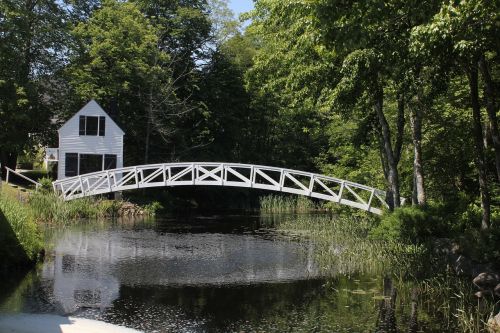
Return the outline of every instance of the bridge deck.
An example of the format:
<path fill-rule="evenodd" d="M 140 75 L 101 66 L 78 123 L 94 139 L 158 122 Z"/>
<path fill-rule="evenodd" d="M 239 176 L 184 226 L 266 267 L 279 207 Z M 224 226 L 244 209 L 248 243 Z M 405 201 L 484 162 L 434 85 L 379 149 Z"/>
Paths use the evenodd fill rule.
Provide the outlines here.
<path fill-rule="evenodd" d="M 385 199 L 385 192 L 368 186 L 332 177 L 306 172 L 288 169 L 257 165 L 211 162 L 183 162 L 181 163 L 171 163 L 144 165 L 101 171 L 63 179 L 54 182 L 54 190 L 65 200 L 69 200 L 89 196 L 133 189 L 168 186 L 190 186 L 194 185 L 227 186 L 262 189 L 297 194 L 334 202 L 357 208 L 380 215 L 387 206 Z"/>

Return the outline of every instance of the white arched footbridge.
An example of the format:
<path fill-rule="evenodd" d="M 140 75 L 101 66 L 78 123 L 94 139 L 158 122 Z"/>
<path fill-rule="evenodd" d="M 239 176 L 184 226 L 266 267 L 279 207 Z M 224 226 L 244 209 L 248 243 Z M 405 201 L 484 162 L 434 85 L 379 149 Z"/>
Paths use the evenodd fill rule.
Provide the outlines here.
<path fill-rule="evenodd" d="M 226 186 L 261 189 L 302 195 L 347 205 L 380 215 L 387 206 L 384 191 L 360 184 L 332 177 L 302 171 L 257 165 L 226 163 L 201 162 L 187 163 L 183 162 L 134 166 L 91 173 L 59 180 L 53 183 L 54 189 L 65 201 L 83 197 L 134 189 L 169 186 L 187 186 L 191 185 Z"/>

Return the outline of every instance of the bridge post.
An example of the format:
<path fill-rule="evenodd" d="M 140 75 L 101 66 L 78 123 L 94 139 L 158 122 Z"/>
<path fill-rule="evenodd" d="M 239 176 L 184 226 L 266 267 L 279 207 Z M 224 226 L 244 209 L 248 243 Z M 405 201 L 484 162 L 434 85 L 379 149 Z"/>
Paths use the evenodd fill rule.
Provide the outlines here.
<path fill-rule="evenodd" d="M 282 191 L 283 189 L 285 178 L 285 171 L 282 169 L 281 169 L 279 185 L 279 191 Z"/>
<path fill-rule="evenodd" d="M 340 203 L 342 199 L 342 195 L 344 187 L 344 183 L 346 182 L 342 181 L 341 184 L 341 186 L 339 190 L 338 198 L 337 202 Z"/>
<path fill-rule="evenodd" d="M 222 166 L 222 184 L 225 185 L 227 181 L 227 169 L 225 165 L 223 163 Z"/>
<path fill-rule="evenodd" d="M 312 196 L 311 195 L 313 191 L 315 179 L 315 176 L 313 175 L 311 175 L 310 183 L 309 185 L 308 192 L 308 196 Z"/>
<path fill-rule="evenodd" d="M 372 201 L 375 193 L 375 189 L 373 189 L 372 188 L 371 193 L 367 206 L 367 211 L 369 211 L 370 210 Z"/>
<path fill-rule="evenodd" d="M 222 163 L 220 164 L 221 170 L 221 186 L 224 186 L 225 184 L 225 180 L 226 172 L 225 168 L 224 163 Z"/>
<path fill-rule="evenodd" d="M 192 185 L 195 185 L 195 165 L 193 162 L 191 165 L 192 171 L 191 169 L 192 181 Z M 197 167 L 196 168 L 196 172 L 198 173 L 199 171 Z"/>
<path fill-rule="evenodd" d="M 79 180 L 80 188 L 82 196 L 85 196 L 85 192 L 84 190 L 83 183 L 81 175 L 79 175 Z"/>
<path fill-rule="evenodd" d="M 163 164 L 162 167 L 163 171 L 162 172 L 163 178 L 163 182 L 165 186 L 167 185 L 167 181 L 166 168 L 167 167 L 166 164 Z"/>
<path fill-rule="evenodd" d="M 139 182 L 137 170 L 137 166 L 135 166 L 134 169 L 134 175 L 136 188 L 139 188 Z"/>
<path fill-rule="evenodd" d="M 109 171 L 107 169 L 106 173 L 107 177 L 108 187 L 109 192 L 112 192 L 111 184 L 111 180 Z"/>
<path fill-rule="evenodd" d="M 255 179 L 255 170 L 253 165 L 251 166 L 250 179 L 250 187 L 252 188 L 254 187 Z"/>

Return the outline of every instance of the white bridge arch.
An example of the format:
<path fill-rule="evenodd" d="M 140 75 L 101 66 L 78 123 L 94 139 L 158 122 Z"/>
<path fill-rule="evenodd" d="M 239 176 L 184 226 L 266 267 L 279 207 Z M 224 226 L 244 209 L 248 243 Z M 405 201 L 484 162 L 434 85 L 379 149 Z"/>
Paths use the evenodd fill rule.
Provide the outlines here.
<path fill-rule="evenodd" d="M 384 191 L 360 184 L 332 177 L 301 171 L 257 165 L 211 162 L 184 162 L 180 163 L 171 163 L 144 165 L 101 171 L 63 179 L 53 182 L 54 190 L 65 200 L 70 200 L 78 198 L 132 189 L 168 186 L 208 185 L 241 187 L 261 189 L 302 195 L 338 203 L 357 208 L 380 215 L 387 206 Z"/>

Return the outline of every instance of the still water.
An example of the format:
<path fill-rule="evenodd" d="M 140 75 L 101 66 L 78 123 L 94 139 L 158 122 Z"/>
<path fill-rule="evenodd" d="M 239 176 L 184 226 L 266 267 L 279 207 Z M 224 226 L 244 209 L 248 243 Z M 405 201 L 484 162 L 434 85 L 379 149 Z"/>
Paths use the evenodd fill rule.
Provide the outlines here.
<path fill-rule="evenodd" d="M 257 216 L 227 216 L 195 216 L 179 218 L 160 218 L 153 220 L 86 221 L 57 231 L 48 231 L 49 250 L 44 263 L 21 277 L 11 276 L 0 296 L 0 312 L 44 313 L 95 319 L 148 332 L 358 332 L 373 331 L 377 318 L 379 302 L 375 296 L 381 294 L 382 284 L 379 278 L 372 276 L 325 276 L 315 262 L 313 243 L 280 235 L 271 228 L 265 228 L 261 218 Z"/>

